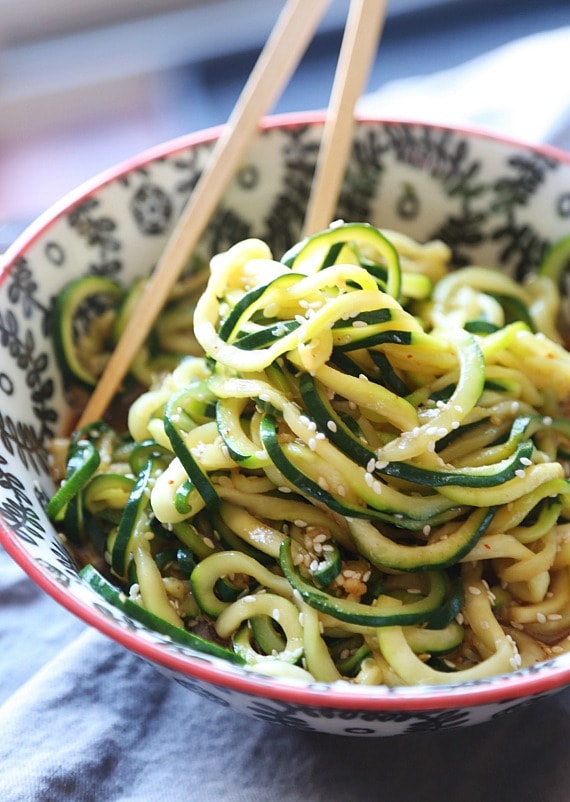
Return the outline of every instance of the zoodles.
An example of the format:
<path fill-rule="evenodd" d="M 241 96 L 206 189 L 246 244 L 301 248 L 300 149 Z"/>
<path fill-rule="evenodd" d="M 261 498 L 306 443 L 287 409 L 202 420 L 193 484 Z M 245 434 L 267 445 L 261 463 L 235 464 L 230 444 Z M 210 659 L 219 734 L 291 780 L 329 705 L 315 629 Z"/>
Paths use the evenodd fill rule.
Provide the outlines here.
<path fill-rule="evenodd" d="M 47 509 L 81 564 L 87 581 L 114 603 L 175 639 L 271 675 L 375 685 L 444 684 L 511 672 L 570 649 L 570 419 L 570 357 L 555 321 L 560 318 L 560 270 L 519 283 L 500 270 L 475 265 L 453 270 L 450 249 L 439 240 L 421 244 L 401 234 L 358 223 L 340 223 L 296 245 L 278 261 L 260 239 L 248 239 L 215 256 L 205 279 L 182 280 L 132 371 L 126 426 L 114 419 L 86 427 L 53 446 L 54 477 L 61 482 Z M 77 375 L 89 375 L 78 354 L 88 353 L 89 326 L 79 335 L 62 308 L 59 319 Z M 112 332 L 126 307 L 117 303 L 107 330 Z M 76 292 L 84 304 L 88 287 Z"/>

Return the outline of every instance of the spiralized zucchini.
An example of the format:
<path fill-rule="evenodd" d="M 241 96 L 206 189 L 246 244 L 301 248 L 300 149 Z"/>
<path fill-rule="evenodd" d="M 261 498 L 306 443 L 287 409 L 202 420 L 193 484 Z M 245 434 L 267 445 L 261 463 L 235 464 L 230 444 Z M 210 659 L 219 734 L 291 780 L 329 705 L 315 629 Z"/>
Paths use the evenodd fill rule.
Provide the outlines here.
<path fill-rule="evenodd" d="M 475 266 L 453 270 L 449 248 L 439 241 L 422 245 L 404 236 L 363 224 L 339 224 L 300 243 L 277 261 L 263 242 L 251 238 L 212 258 L 207 286 L 191 304 L 194 320 L 165 315 L 157 324 L 163 333 L 175 326 L 177 342 L 197 342 L 201 350 L 185 356 L 173 371 L 157 376 L 129 407 L 127 433 L 103 423 L 73 434 L 66 446 L 65 480 L 47 508 L 81 563 L 91 563 L 89 577 L 105 575 L 128 598 L 130 615 L 144 609 L 164 622 L 160 631 L 196 634 L 195 648 L 215 643 L 220 654 L 259 671 L 285 677 L 384 685 L 454 683 L 513 671 L 570 649 L 570 483 L 566 476 L 570 451 L 570 357 L 556 324 L 560 302 L 558 283 L 544 274 L 520 284 L 498 269 Z"/>

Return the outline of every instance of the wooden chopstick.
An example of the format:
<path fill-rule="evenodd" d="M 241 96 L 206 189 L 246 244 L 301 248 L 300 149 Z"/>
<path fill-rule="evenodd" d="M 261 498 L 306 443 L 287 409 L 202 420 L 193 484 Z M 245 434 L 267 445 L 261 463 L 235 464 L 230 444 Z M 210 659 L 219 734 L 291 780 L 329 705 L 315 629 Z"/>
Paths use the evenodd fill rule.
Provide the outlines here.
<path fill-rule="evenodd" d="M 351 0 L 349 11 L 333 85 L 313 182 L 304 224 L 304 234 L 308 235 L 325 228 L 332 222 L 340 193 L 352 142 L 355 106 L 365 86 L 373 60 L 377 50 L 387 10 L 388 0 Z"/>
<path fill-rule="evenodd" d="M 230 180 L 234 175 L 261 119 L 276 99 L 294 71 L 313 36 L 331 0 L 288 0 L 243 90 L 222 134 L 215 145 L 207 165 L 167 243 L 155 270 L 147 282 L 145 290 L 78 422 L 80 427 L 100 419 L 115 394 L 135 355 L 146 338 L 174 283 L 181 272 L 217 206 Z"/>

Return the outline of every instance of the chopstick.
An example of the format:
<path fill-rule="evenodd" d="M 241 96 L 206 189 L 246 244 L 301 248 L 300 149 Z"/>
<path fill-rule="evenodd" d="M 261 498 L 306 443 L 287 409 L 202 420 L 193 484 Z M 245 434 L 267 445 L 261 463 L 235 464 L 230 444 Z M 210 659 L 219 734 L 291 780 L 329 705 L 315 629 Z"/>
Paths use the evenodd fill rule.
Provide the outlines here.
<path fill-rule="evenodd" d="M 374 56 L 377 50 L 387 10 L 388 0 L 351 0 L 329 104 L 304 224 L 304 234 L 309 235 L 327 227 L 332 221 L 340 194 L 352 141 L 355 105 L 365 86 Z"/>
<path fill-rule="evenodd" d="M 276 99 L 294 71 L 313 36 L 331 0 L 288 0 L 270 36 L 251 73 L 232 113 L 184 210 L 168 241 L 159 261 L 128 323 L 88 401 L 77 425 L 80 428 L 101 418 L 125 375 L 132 360 L 146 338 L 174 283 L 187 263 L 188 258 L 216 208 L 231 178 L 235 175 L 241 159 L 262 117 Z"/>

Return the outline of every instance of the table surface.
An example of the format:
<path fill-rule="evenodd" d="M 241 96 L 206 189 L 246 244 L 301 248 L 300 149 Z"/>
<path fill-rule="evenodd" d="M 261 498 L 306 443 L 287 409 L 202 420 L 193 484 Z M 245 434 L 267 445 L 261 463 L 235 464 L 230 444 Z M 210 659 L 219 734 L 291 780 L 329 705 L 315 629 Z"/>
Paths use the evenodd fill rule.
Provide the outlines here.
<path fill-rule="evenodd" d="M 464 729 L 447 729 L 393 738 L 361 738 L 312 734 L 245 717 L 200 697 L 166 679 L 151 666 L 81 622 L 42 593 L 0 547 L 0 802 L 90 802 L 158 802 L 165 800 L 244 802 L 259 800 L 278 802 L 353 802 L 358 799 L 439 800 L 443 794 L 452 799 L 477 800 L 559 801 L 568 797 L 570 765 L 566 751 L 570 742 L 570 690 L 518 709 L 498 720 Z M 570 149 L 570 82 L 547 81 L 552 68 L 570 47 L 570 28 L 525 39 L 443 75 L 398 83 L 366 98 L 361 108 L 397 114 L 406 104 L 421 118 L 476 124 L 522 139 L 549 142 Z M 525 112 L 521 112 L 521 85 L 526 93 Z"/>

